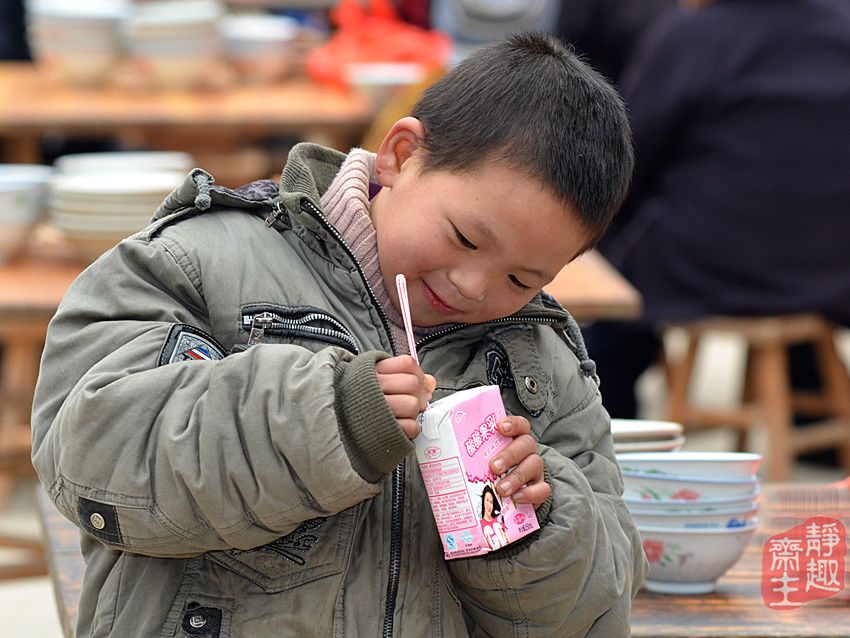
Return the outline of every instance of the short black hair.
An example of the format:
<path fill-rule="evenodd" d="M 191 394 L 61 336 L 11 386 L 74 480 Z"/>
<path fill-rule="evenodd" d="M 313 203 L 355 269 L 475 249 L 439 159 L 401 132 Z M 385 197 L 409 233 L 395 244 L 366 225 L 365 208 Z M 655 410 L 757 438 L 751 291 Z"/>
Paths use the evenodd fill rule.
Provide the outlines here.
<path fill-rule="evenodd" d="M 535 33 L 516 34 L 478 49 L 425 91 L 410 112 L 425 128 L 423 170 L 471 170 L 488 161 L 504 161 L 530 178 L 539 179 L 555 196 L 576 208 L 593 245 L 600 239 L 623 202 L 629 186 L 634 160 L 626 107 L 616 90 L 556 37 Z"/>

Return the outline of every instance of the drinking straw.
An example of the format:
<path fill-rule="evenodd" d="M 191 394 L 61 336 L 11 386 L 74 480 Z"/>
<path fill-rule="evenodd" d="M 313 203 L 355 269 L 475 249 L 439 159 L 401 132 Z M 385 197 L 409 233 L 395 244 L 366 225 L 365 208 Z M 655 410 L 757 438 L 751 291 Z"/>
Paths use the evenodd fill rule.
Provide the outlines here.
<path fill-rule="evenodd" d="M 397 274 L 396 279 L 396 284 L 398 293 L 400 310 L 402 315 L 407 340 L 410 353 L 416 361 L 419 364 L 412 324 L 409 303 L 406 279 L 404 274 Z"/>

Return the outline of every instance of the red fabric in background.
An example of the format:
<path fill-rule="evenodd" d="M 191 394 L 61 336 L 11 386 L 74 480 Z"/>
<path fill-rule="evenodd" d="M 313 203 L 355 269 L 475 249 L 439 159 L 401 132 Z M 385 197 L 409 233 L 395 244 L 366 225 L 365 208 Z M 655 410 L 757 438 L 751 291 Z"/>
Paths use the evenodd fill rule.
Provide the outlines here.
<path fill-rule="evenodd" d="M 400 16 L 407 22 L 424 29 L 430 28 L 430 0 L 401 0 L 397 5 L 397 10 Z"/>
<path fill-rule="evenodd" d="M 389 0 L 371 0 L 365 9 L 357 0 L 341 0 L 329 15 L 337 30 L 327 43 L 316 49 L 308 57 L 306 65 L 307 71 L 314 80 L 321 83 L 345 87 L 347 65 L 354 63 L 385 62 L 416 63 L 421 65 L 426 75 L 437 69 L 445 68 L 451 56 L 451 39 L 443 33 L 426 30 L 402 20 Z"/>

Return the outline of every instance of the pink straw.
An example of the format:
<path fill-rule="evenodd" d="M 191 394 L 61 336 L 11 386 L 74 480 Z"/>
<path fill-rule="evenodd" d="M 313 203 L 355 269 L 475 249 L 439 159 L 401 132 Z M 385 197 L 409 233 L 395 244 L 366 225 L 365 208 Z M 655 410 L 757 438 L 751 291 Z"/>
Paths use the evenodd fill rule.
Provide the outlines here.
<path fill-rule="evenodd" d="M 396 279 L 396 284 L 398 293 L 400 309 L 402 316 L 409 349 L 410 353 L 419 365 L 419 363 L 413 331 L 409 303 L 406 279 L 404 274 L 397 274 Z"/>

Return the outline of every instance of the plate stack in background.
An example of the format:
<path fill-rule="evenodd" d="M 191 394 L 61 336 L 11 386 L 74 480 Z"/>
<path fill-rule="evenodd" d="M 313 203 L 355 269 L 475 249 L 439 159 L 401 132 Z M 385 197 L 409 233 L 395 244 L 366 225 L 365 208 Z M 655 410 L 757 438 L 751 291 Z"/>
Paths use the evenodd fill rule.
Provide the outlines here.
<path fill-rule="evenodd" d="M 52 224 L 59 229 L 81 259 L 90 262 L 124 238 L 146 227 L 158 206 L 182 181 L 192 166 L 192 157 L 186 153 L 174 152 L 118 152 L 71 155 L 58 158 L 55 165 L 58 171 L 51 184 L 48 212 Z"/>
<path fill-rule="evenodd" d="M 677 423 L 664 421 L 619 419 L 611 419 L 611 429 L 616 453 L 663 451 L 675 451 L 680 449 L 686 440 L 683 434 L 683 426 Z"/>

